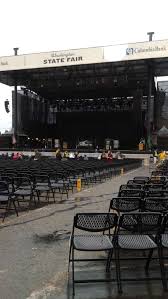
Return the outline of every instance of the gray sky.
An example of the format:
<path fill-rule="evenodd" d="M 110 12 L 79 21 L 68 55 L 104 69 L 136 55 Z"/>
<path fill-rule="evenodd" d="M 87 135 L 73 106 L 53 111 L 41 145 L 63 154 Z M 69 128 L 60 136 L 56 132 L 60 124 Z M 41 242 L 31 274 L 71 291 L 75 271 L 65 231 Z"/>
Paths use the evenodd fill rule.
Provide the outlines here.
<path fill-rule="evenodd" d="M 13 55 L 13 47 L 19 47 L 19 54 L 77 48 L 93 46 L 102 46 L 122 43 L 142 41 L 148 40 L 146 32 L 155 31 L 154 39 L 168 39 L 167 22 L 168 0 L 143 0 L 139 1 L 135 0 L 77 0 L 0 0 L 0 45 L 0 56 Z M 4 101 L 7 97 L 11 103 L 11 89 L 0 84 L 0 131 L 11 128 L 11 113 L 7 114 L 4 108 Z"/>

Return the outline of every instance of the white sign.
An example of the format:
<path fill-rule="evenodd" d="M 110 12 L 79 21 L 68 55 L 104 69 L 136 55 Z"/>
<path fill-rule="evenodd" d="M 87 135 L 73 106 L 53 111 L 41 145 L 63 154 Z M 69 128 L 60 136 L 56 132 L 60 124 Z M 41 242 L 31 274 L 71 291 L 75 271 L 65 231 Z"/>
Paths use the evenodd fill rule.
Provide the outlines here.
<path fill-rule="evenodd" d="M 25 55 L 25 59 L 26 65 L 30 67 L 30 68 L 47 67 L 56 67 L 74 65 L 84 64 L 95 63 L 102 61 L 103 55 L 103 49 L 101 48 L 89 48 L 87 49 L 72 50 L 66 51 L 52 52 L 46 53 L 42 53 L 29 55 Z"/>
<path fill-rule="evenodd" d="M 8 57 L 0 57 L 0 71 L 25 69 L 40 68 L 57 67 L 64 66 L 84 64 L 97 63 L 102 61 L 103 59 L 103 48 L 88 48 L 86 49 L 72 50 L 64 51 L 60 51 L 40 53 L 31 54 L 14 56 Z"/>
<path fill-rule="evenodd" d="M 39 68 L 45 68 L 67 66 L 71 65 L 90 64 L 109 62 L 135 60 L 144 59 L 159 58 L 168 57 L 168 40 L 164 40 L 160 41 L 153 41 L 149 42 L 135 43 L 102 47 L 70 50 L 49 52 L 31 54 L 14 56 L 6 57 L 0 57 L 0 71 L 17 70 Z"/>
<path fill-rule="evenodd" d="M 24 57 L 23 55 L 21 56 L 16 56 L 4 57 L 0 57 L 0 71 L 13 70 L 17 70 L 21 68 L 24 68 L 25 63 L 24 62 Z"/>
<path fill-rule="evenodd" d="M 125 44 L 121 45 L 117 45 L 106 47 L 104 47 L 104 60 L 106 61 L 113 62 L 118 61 L 133 60 L 146 59 L 157 58 L 168 57 L 168 40 L 164 40 L 162 41 L 155 41 L 139 43 Z"/>

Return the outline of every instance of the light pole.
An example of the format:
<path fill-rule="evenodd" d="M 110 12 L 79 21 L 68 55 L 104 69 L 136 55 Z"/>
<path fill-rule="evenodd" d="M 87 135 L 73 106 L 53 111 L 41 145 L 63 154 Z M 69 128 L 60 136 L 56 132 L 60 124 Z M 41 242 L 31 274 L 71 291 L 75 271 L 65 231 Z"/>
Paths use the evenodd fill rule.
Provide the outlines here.
<path fill-rule="evenodd" d="M 149 41 L 152 41 L 154 33 L 155 32 L 147 32 L 147 34 L 149 37 Z"/>
<path fill-rule="evenodd" d="M 18 118 L 17 120 L 18 116 L 18 110 L 17 95 L 17 74 L 15 71 L 14 86 L 14 115 L 13 113 L 14 117 L 14 134 L 16 142 L 17 144 L 18 142 Z M 14 50 L 14 55 L 17 56 L 18 54 L 18 50 L 20 49 L 16 47 L 12 49 Z"/>
<path fill-rule="evenodd" d="M 151 58 L 148 62 L 148 91 L 147 108 L 147 146 L 150 151 L 151 149 L 151 108 L 152 110 L 151 103 L 152 90 L 153 76 L 153 71 L 152 62 Z M 149 37 L 149 42 L 151 42 L 153 38 L 154 32 L 149 32 L 147 33 Z"/>

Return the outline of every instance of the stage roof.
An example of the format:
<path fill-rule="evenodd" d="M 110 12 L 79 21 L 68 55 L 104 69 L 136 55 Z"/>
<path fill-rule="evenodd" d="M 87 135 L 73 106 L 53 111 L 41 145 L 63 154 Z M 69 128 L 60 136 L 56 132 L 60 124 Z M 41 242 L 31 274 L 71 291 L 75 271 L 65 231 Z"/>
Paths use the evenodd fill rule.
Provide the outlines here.
<path fill-rule="evenodd" d="M 126 44 L 103 47 L 57 51 L 4 57 L 0 57 L 0 82 L 12 86 L 17 78 L 17 84 L 36 92 L 41 96 L 50 99 L 65 97 L 99 96 L 120 95 L 132 92 L 138 88 L 142 88 L 147 94 L 149 65 L 152 66 L 154 76 L 168 76 L 168 40 Z"/>

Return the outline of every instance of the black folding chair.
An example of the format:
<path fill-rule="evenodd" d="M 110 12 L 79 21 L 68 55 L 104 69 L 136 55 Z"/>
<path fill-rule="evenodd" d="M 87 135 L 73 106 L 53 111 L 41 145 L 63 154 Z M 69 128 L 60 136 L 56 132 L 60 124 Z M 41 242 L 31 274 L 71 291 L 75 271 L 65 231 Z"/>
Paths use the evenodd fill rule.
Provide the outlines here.
<path fill-rule="evenodd" d="M 113 211 L 115 210 L 120 215 L 121 213 L 137 211 L 140 211 L 141 207 L 141 198 L 135 197 L 116 197 L 111 199 L 109 209 L 109 213 L 112 209 Z"/>
<path fill-rule="evenodd" d="M 158 212 L 159 212 L 163 214 L 167 213 L 168 211 L 168 198 L 162 197 L 147 197 L 143 199 L 142 203 L 142 207 L 143 211 Z"/>
<path fill-rule="evenodd" d="M 5 210 L 3 216 L 3 220 L 2 220 L 3 222 L 5 218 L 10 210 L 14 210 L 11 207 L 12 203 L 14 207 L 15 212 L 18 217 L 18 213 L 15 203 L 15 197 L 12 196 L 9 192 L 9 190 L 7 182 L 1 181 L 0 182 L 0 209 L 1 209 Z"/>
<path fill-rule="evenodd" d="M 144 196 L 144 191 L 141 189 L 133 189 L 127 188 L 125 189 L 119 190 L 118 197 L 136 197 L 143 198 Z"/>
<path fill-rule="evenodd" d="M 160 231 L 160 227 L 162 222 L 162 217 L 160 213 L 145 213 L 142 212 L 138 213 L 129 213 L 123 214 L 120 218 L 118 227 L 117 232 L 114 239 L 115 254 L 117 271 L 117 276 L 119 288 L 119 293 L 122 293 L 122 284 L 121 271 L 120 260 L 121 262 L 120 255 L 120 250 L 128 252 L 132 250 L 135 251 L 139 251 L 141 254 L 144 250 L 153 253 L 153 250 L 157 250 L 160 267 L 161 277 L 162 282 L 164 290 L 167 290 L 167 284 L 163 262 L 163 259 L 161 251 L 161 247 L 156 240 L 156 236 L 158 236 Z M 133 281 L 137 281 L 149 279 L 153 279 L 146 276 L 142 278 L 127 278 L 123 280 L 127 281 L 131 280 Z M 129 260 L 136 259 L 144 260 L 148 259 L 144 256 L 142 257 L 132 257 L 128 258 Z M 145 268 L 147 273 L 148 266 L 146 266 Z"/>
<path fill-rule="evenodd" d="M 165 271 L 164 260 L 167 259 L 168 259 L 168 255 L 167 257 L 164 253 L 164 249 L 168 249 L 168 214 L 164 214 L 166 215 L 163 218 L 162 225 L 160 227 L 160 234 L 156 235 L 155 238 L 156 241 L 160 250 L 160 253 L 163 265 L 163 273 L 167 272 Z M 149 253 L 148 258 L 146 265 L 146 271 L 148 271 L 149 270 L 149 266 L 152 259 L 153 254 L 153 250 L 151 249 Z"/>
<path fill-rule="evenodd" d="M 35 197 L 33 195 L 33 185 L 28 177 L 18 176 L 20 177 L 14 177 L 12 181 L 13 189 L 13 194 L 17 200 L 18 203 L 23 202 L 28 202 L 29 204 L 28 208 L 29 207 L 30 209 L 31 204 L 33 201 L 34 198 L 34 204 L 36 205 Z"/>
<path fill-rule="evenodd" d="M 86 279 L 84 280 L 76 279 L 75 274 L 75 269 L 74 265 L 76 262 L 91 261 L 106 261 L 106 271 L 108 272 L 110 267 L 110 263 L 112 255 L 113 249 L 113 245 L 111 241 L 111 229 L 114 229 L 113 234 L 115 234 L 115 230 L 117 223 L 118 218 L 116 214 L 112 213 L 80 213 L 75 216 L 73 226 L 70 242 L 69 261 L 69 266 L 72 261 L 72 274 L 73 290 L 73 294 L 75 294 L 75 283 L 92 282 L 103 282 L 108 280 L 106 279 L 90 279 L 92 280 Z M 76 251 L 83 251 L 87 252 L 92 251 L 105 251 L 109 253 L 105 258 L 89 259 L 76 259 L 74 255 Z M 80 234 L 76 234 L 76 229 L 81 230 L 87 232 Z M 107 234 L 104 232 L 107 231 Z M 69 272 L 69 267 L 68 270 Z"/>
<path fill-rule="evenodd" d="M 143 176 L 136 176 L 138 177 L 134 177 L 133 180 L 135 183 L 140 184 L 144 184 L 148 183 L 149 179 L 149 177 Z"/>
<path fill-rule="evenodd" d="M 36 193 L 38 200 L 39 203 L 40 201 L 40 197 L 42 197 L 42 194 L 46 194 L 44 196 L 45 198 L 48 202 L 49 204 L 49 193 L 52 192 L 53 192 L 49 178 L 50 177 L 46 174 L 41 174 L 35 173 L 33 177 L 33 188 L 34 196 Z M 54 195 L 53 196 L 54 198 Z"/>
<path fill-rule="evenodd" d="M 167 248 L 168 250 L 168 214 L 166 215 L 165 216 L 162 224 L 161 235 L 160 241 L 162 248 Z M 163 257 L 164 259 L 164 254 Z"/>

